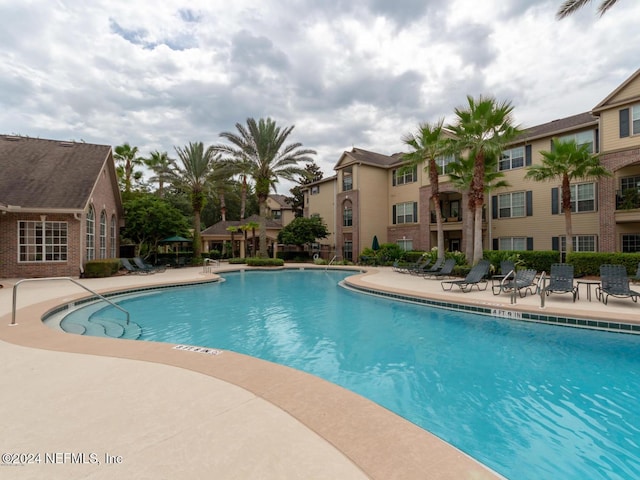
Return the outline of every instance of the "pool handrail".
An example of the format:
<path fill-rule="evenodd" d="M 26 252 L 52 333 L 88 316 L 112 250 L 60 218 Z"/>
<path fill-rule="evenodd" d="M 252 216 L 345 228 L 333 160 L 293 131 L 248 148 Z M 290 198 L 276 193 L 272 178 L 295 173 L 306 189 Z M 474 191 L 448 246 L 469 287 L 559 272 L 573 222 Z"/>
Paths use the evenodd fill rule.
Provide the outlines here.
<path fill-rule="evenodd" d="M 545 294 L 546 274 L 543 270 L 538 281 L 538 290 L 540 297 L 540 308 L 543 309 L 545 308 Z"/>
<path fill-rule="evenodd" d="M 82 284 L 70 277 L 47 277 L 45 278 L 32 278 L 19 280 L 13 287 L 12 321 L 9 326 L 13 326 L 17 325 L 16 320 L 17 291 L 17 287 L 22 283 L 38 281 L 45 281 L 68 280 L 94 295 L 105 301 L 117 309 L 126 314 L 126 324 L 130 324 L 130 315 L 128 311 L 111 301 L 105 297 Z"/>

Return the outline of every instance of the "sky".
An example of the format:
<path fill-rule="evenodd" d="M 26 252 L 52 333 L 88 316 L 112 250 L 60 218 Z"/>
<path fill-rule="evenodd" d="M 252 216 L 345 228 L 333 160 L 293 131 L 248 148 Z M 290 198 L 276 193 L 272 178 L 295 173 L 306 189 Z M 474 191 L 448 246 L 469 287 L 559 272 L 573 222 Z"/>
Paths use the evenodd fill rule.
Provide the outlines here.
<path fill-rule="evenodd" d="M 196 141 L 209 145 L 223 143 L 220 132 L 233 132 L 249 118 L 272 118 L 282 128 L 295 125 L 287 143 L 299 142 L 318 153 L 313 157 L 327 178 L 343 152 L 356 147 L 389 155 L 406 150 L 402 137 L 416 130 L 420 122 L 454 121 L 454 109 L 466 106 L 466 96 L 488 95 L 513 104 L 515 121 L 524 128 L 591 110 L 640 67 L 640 27 L 640 1 L 620 0 L 601 18 L 595 10 L 601 0 L 596 0 L 568 19 L 558 21 L 554 16 L 562 0 L 252 0 L 156 0 L 0 0 L 0 133 L 116 146 L 126 142 L 138 147 L 142 157 L 157 149 L 175 158 L 175 149 Z M 282 182 L 277 193 L 287 194 L 291 185 Z"/>

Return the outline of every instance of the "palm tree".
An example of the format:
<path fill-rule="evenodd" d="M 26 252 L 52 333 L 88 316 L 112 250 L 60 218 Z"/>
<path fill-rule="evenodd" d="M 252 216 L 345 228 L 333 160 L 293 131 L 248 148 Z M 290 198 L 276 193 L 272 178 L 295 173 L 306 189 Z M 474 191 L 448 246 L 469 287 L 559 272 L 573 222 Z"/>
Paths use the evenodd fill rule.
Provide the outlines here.
<path fill-rule="evenodd" d="M 260 227 L 260 224 L 252 221 L 246 223 L 243 227 L 246 231 L 251 230 L 252 232 L 252 254 L 254 257 L 256 253 L 255 230 Z"/>
<path fill-rule="evenodd" d="M 581 8 L 592 1 L 590 0 L 565 0 L 561 6 L 556 14 L 557 19 L 562 19 L 567 17 L 574 13 Z M 602 2 L 598 8 L 598 12 L 601 16 L 610 8 L 617 3 L 617 0 L 602 0 Z"/>
<path fill-rule="evenodd" d="M 183 148 L 174 147 L 181 164 L 175 164 L 169 175 L 174 187 L 189 194 L 191 205 L 194 215 L 193 251 L 196 259 L 200 258 L 202 248 L 200 235 L 201 227 L 201 213 L 206 200 L 206 193 L 210 183 L 215 181 L 218 174 L 215 167 L 218 158 L 212 147 L 205 149 L 202 142 L 191 143 Z"/>
<path fill-rule="evenodd" d="M 440 203 L 439 186 L 439 170 L 436 162 L 437 158 L 447 153 L 447 143 L 443 136 L 444 126 L 444 119 L 439 119 L 436 123 L 432 124 L 428 123 L 421 123 L 416 133 L 410 133 L 404 136 L 402 140 L 407 145 L 413 149 L 413 151 L 404 155 L 402 158 L 408 161 L 407 167 L 413 167 L 426 163 L 424 170 L 428 171 L 431 190 L 431 200 L 434 206 L 436 216 L 437 234 L 437 242 L 438 258 L 444 257 L 444 236 L 442 214 Z"/>
<path fill-rule="evenodd" d="M 472 183 L 474 171 L 474 156 L 471 155 L 465 158 L 460 158 L 456 161 L 449 164 L 450 170 L 448 174 L 453 185 L 459 190 L 463 192 L 468 192 Z M 485 189 L 485 193 L 501 188 L 509 186 L 508 182 L 502 179 L 505 173 L 499 171 L 497 167 L 497 158 L 488 156 L 485 171 L 485 178 L 484 183 Z M 475 208 L 472 204 L 471 197 L 468 196 L 468 213 L 464 222 L 464 230 L 465 255 L 467 259 L 473 259 L 474 237 L 474 216 Z"/>
<path fill-rule="evenodd" d="M 232 146 L 220 145 L 215 147 L 217 151 L 224 152 L 230 155 L 255 182 L 255 192 L 258 199 L 260 219 L 260 256 L 267 257 L 266 227 L 267 207 L 267 197 L 280 178 L 293 181 L 297 175 L 305 175 L 304 168 L 299 167 L 297 163 L 313 161 L 310 156 L 316 153 L 313 149 L 301 149 L 302 143 L 284 144 L 294 127 L 292 126 L 282 129 L 270 118 L 257 120 L 248 118 L 246 127 L 239 123 L 235 124 L 239 133 L 224 132 L 219 135 L 228 140 Z"/>
<path fill-rule="evenodd" d="M 143 159 L 145 165 L 151 169 L 155 174 L 149 180 L 153 182 L 158 182 L 158 196 L 163 197 L 164 195 L 164 185 L 169 179 L 171 170 L 175 162 L 173 159 L 169 158 L 167 152 L 159 152 L 158 150 L 151 152 L 150 157 Z"/>
<path fill-rule="evenodd" d="M 564 142 L 554 137 L 551 151 L 541 151 L 542 158 L 542 164 L 530 166 L 524 178 L 536 181 L 546 181 L 561 180 L 561 205 L 565 217 L 566 237 L 566 252 L 570 253 L 573 249 L 573 241 L 571 209 L 571 192 L 570 185 L 572 180 L 590 178 L 600 178 L 612 175 L 600 163 L 598 155 L 591 153 L 589 144 L 577 145 L 574 140 Z"/>
<path fill-rule="evenodd" d="M 482 232 L 482 214 L 484 202 L 486 161 L 499 158 L 508 143 L 521 133 L 517 126 L 513 125 L 512 114 L 513 108 L 508 101 L 498 103 L 494 98 L 480 96 L 477 100 L 467 95 L 468 107 L 464 109 L 456 108 L 455 113 L 457 118 L 455 123 L 447 128 L 453 132 L 456 137 L 450 141 L 453 150 L 459 154 L 465 154 L 474 159 L 473 168 L 473 175 L 469 189 L 469 205 L 474 214 L 474 233 L 473 264 L 477 263 L 483 257 Z"/>
<path fill-rule="evenodd" d="M 139 177 L 134 170 L 136 166 L 139 166 L 143 164 L 143 159 L 137 156 L 138 151 L 138 147 L 132 147 L 129 143 L 125 143 L 122 145 L 114 147 L 115 153 L 114 158 L 118 164 L 118 173 L 122 176 L 124 183 L 124 192 L 128 193 L 131 191 L 132 183 L 132 178 L 137 178 Z"/>
<path fill-rule="evenodd" d="M 231 236 L 231 255 L 234 259 L 235 257 L 235 233 L 237 233 L 239 229 L 238 227 L 234 226 L 230 226 L 225 229 L 230 232 Z"/>

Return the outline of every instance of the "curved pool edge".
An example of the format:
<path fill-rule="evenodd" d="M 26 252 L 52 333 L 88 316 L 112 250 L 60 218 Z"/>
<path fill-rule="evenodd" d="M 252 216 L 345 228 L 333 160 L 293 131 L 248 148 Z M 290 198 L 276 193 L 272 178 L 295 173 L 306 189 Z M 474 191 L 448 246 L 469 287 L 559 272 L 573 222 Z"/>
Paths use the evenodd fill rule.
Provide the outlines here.
<path fill-rule="evenodd" d="M 41 319 L 44 314 L 62 305 L 60 297 L 18 309 L 18 326 L 9 326 L 11 315 L 1 316 L 0 340 L 27 347 L 63 352 L 119 358 L 157 363 L 185 369 L 213 377 L 244 389 L 281 409 L 333 446 L 370 478 L 420 478 L 427 475 L 431 478 L 466 478 L 481 479 L 502 478 L 487 467 L 437 437 L 363 397 L 312 375 L 287 367 L 228 351 L 218 355 L 204 355 L 188 351 L 175 349 L 173 344 L 78 336 L 56 331 L 43 324 Z M 168 281 L 163 284 L 184 285 L 203 282 L 200 277 L 197 281 Z M 97 290 L 100 294 L 132 290 L 126 287 Z M 230 267 L 214 271 L 220 273 L 252 269 Z M 62 302 L 76 301 L 88 295 L 78 295 Z M 325 269 L 321 267 L 302 265 L 294 268 Z M 376 269 L 368 269 L 363 275 L 373 274 Z M 141 277 L 138 284 L 145 285 L 145 278 Z"/>

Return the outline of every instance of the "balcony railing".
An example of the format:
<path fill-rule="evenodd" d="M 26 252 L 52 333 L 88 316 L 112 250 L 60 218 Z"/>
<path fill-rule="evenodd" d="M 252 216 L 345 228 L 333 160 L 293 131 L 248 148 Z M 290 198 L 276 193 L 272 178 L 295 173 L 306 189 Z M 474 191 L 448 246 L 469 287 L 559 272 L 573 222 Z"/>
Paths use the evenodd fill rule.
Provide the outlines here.
<path fill-rule="evenodd" d="M 623 191 L 616 191 L 616 210 L 627 210 L 640 208 L 640 191 L 633 189 L 628 189 Z"/>
<path fill-rule="evenodd" d="M 447 216 L 444 211 L 442 215 L 443 217 L 443 222 L 458 222 L 462 221 L 462 217 L 461 213 L 457 213 L 456 215 L 451 215 Z M 435 211 L 431 211 L 430 214 L 430 223 L 436 223 L 436 216 Z"/>

